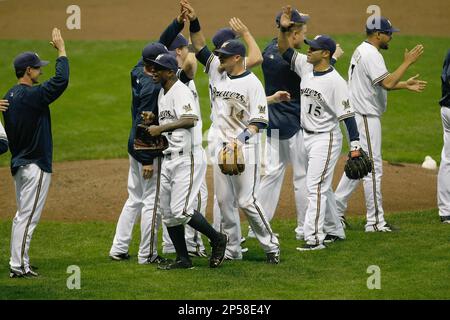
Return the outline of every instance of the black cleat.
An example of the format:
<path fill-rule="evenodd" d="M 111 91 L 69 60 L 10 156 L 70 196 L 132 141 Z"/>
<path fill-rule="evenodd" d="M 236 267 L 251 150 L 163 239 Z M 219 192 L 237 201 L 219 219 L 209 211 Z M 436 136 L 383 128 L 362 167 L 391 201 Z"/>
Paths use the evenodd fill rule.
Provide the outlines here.
<path fill-rule="evenodd" d="M 161 256 L 158 255 L 152 259 L 148 258 L 145 264 L 158 264 L 167 263 L 168 261 L 169 260 Z"/>
<path fill-rule="evenodd" d="M 164 270 L 183 269 L 193 269 L 194 267 L 191 261 L 186 261 L 176 260 L 178 261 L 167 260 L 167 262 L 158 264 L 158 265 L 157 269 Z"/>
<path fill-rule="evenodd" d="M 266 262 L 269 264 L 279 264 L 280 262 L 280 251 L 277 252 L 269 253 L 266 254 L 267 258 Z"/>
<path fill-rule="evenodd" d="M 441 222 L 443 223 L 450 224 L 450 216 L 441 216 L 440 219 Z"/>
<path fill-rule="evenodd" d="M 130 255 L 127 253 L 121 253 L 123 254 L 110 255 L 110 258 L 115 261 L 119 261 L 128 260 L 130 259 Z"/>
<path fill-rule="evenodd" d="M 299 247 L 295 248 L 299 251 L 311 251 L 324 249 L 327 247 L 323 244 L 313 245 L 310 244 L 306 244 L 301 247 Z"/>
<path fill-rule="evenodd" d="M 332 243 L 336 241 L 345 240 L 335 235 L 327 234 L 324 240 L 324 243 Z"/>
<path fill-rule="evenodd" d="M 39 274 L 31 269 L 26 273 L 21 273 L 11 270 L 10 271 L 9 277 L 12 278 L 34 278 L 39 276 Z"/>
<path fill-rule="evenodd" d="M 221 239 L 216 243 L 214 245 L 212 242 L 212 250 L 210 260 L 210 267 L 213 268 L 217 268 L 223 261 L 225 256 L 226 246 L 228 242 L 228 236 L 225 234 L 220 234 Z"/>

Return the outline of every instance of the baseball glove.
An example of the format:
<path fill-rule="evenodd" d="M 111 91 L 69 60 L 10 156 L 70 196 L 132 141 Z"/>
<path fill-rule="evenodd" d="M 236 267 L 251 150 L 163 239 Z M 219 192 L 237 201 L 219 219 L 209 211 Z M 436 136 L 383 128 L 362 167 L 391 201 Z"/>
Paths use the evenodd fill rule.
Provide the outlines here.
<path fill-rule="evenodd" d="M 348 159 L 345 166 L 344 170 L 347 177 L 354 180 L 361 179 L 369 174 L 372 170 L 372 162 L 364 150 L 360 149 L 354 151 L 350 151 L 348 155 Z"/>
<path fill-rule="evenodd" d="M 222 173 L 228 175 L 238 175 L 245 170 L 245 164 L 242 149 L 237 143 L 234 142 L 225 146 L 219 151 L 218 158 L 218 164 L 220 168 Z"/>
<path fill-rule="evenodd" d="M 157 151 L 162 151 L 168 148 L 168 142 L 166 137 L 161 135 L 159 136 L 152 136 L 148 133 L 147 129 L 152 125 L 156 124 L 155 118 L 156 118 L 152 112 L 146 112 L 145 115 L 143 113 L 142 117 L 141 122 L 137 124 L 136 129 L 135 137 L 133 146 L 135 150 L 145 150 L 159 152 Z"/>

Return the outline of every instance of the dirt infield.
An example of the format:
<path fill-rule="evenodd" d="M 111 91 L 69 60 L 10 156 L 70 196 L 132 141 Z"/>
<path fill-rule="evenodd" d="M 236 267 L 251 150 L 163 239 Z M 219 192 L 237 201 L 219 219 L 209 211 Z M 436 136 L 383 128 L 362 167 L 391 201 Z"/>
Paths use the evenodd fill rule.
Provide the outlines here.
<path fill-rule="evenodd" d="M 42 218 L 46 220 L 71 221 L 97 220 L 102 221 L 116 221 L 127 197 L 126 189 L 128 169 L 128 160 L 123 159 L 115 160 L 100 160 L 57 163 L 54 166 L 54 172 L 47 202 Z M 418 165 L 406 164 L 391 164 L 384 162 L 384 177 L 382 183 L 385 212 L 411 211 L 432 208 L 436 208 L 436 172 L 423 169 Z M 13 181 L 8 168 L 2 167 L 0 171 L 0 177 L 2 177 L 0 197 L 0 218 L 13 218 L 16 209 L 14 187 Z M 289 167 L 282 191 L 282 195 L 277 210 L 276 217 L 295 217 L 295 206 L 292 181 L 292 172 Z M 349 214 L 365 214 L 362 186 L 360 186 L 351 199 L 349 206 Z M 342 158 L 336 168 L 334 185 L 335 187 L 342 174 L 344 163 Z M 212 171 L 209 167 L 207 175 L 208 190 L 213 191 L 212 176 Z M 212 197 L 208 198 L 208 215 L 212 218 Z"/>
<path fill-rule="evenodd" d="M 449 36 L 450 24 L 448 17 L 450 10 L 450 0 L 430 0 L 426 1 L 416 0 L 323 0 L 281 1 L 265 0 L 253 1 L 231 0 L 224 1 L 210 0 L 191 0 L 197 11 L 208 39 L 218 28 L 226 26 L 230 17 L 240 16 L 256 37 L 267 37 L 274 34 L 274 17 L 283 5 L 289 3 L 310 14 L 309 33 L 314 34 L 332 33 L 337 34 L 358 33 L 363 32 L 366 19 L 369 15 L 366 12 L 368 6 L 375 3 L 381 7 L 381 14 L 390 18 L 396 26 L 400 28 L 403 34 L 420 35 Z M 172 17 L 176 16 L 179 1 L 135 0 L 130 1 L 120 0 L 78 0 L 74 2 L 70 0 L 42 0 L 38 1 L 26 0 L 0 0 L 0 39 L 48 39 L 51 29 L 55 26 L 62 28 L 66 39 L 104 39 L 113 40 L 136 39 L 156 39 Z M 66 21 L 69 16 L 65 11 L 70 4 L 77 4 L 81 10 L 81 30 L 65 30 Z"/>

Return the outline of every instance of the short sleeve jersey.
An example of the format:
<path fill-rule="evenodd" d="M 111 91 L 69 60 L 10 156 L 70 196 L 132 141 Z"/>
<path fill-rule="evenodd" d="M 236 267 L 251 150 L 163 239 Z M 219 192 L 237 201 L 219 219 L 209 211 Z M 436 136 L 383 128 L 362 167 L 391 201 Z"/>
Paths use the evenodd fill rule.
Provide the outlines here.
<path fill-rule="evenodd" d="M 349 90 L 350 102 L 358 114 L 365 115 L 380 116 L 386 111 L 387 103 L 387 90 L 381 86 L 381 82 L 389 75 L 383 57 L 376 47 L 365 41 L 358 47 L 353 54 L 348 72 L 349 82 Z"/>
<path fill-rule="evenodd" d="M 191 118 L 197 121 L 200 119 L 200 116 L 195 99 L 190 89 L 184 84 L 178 80 L 165 94 L 164 89 L 160 90 L 158 99 L 159 115 L 159 124 L 162 125 L 168 124 L 184 118 Z M 194 127 L 187 129 L 177 129 L 171 132 L 164 132 L 163 134 L 168 139 L 169 147 L 162 153 L 180 154 L 189 151 L 189 152 L 201 146 L 202 140 L 202 136 L 201 127 L 196 124 Z"/>

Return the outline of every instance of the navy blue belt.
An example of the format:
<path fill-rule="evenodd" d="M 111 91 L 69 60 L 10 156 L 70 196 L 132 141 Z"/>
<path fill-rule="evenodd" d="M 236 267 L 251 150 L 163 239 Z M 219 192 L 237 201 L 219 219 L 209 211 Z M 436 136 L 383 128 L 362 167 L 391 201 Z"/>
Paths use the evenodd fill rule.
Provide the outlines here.
<path fill-rule="evenodd" d="M 168 159 L 169 160 L 173 159 L 174 158 L 179 157 L 183 155 L 183 150 L 179 151 L 181 152 L 171 153 L 164 154 L 164 158 Z"/>
<path fill-rule="evenodd" d="M 304 128 L 303 127 L 304 132 L 308 133 L 309 134 L 317 134 L 326 133 L 326 131 L 311 131 Z"/>

